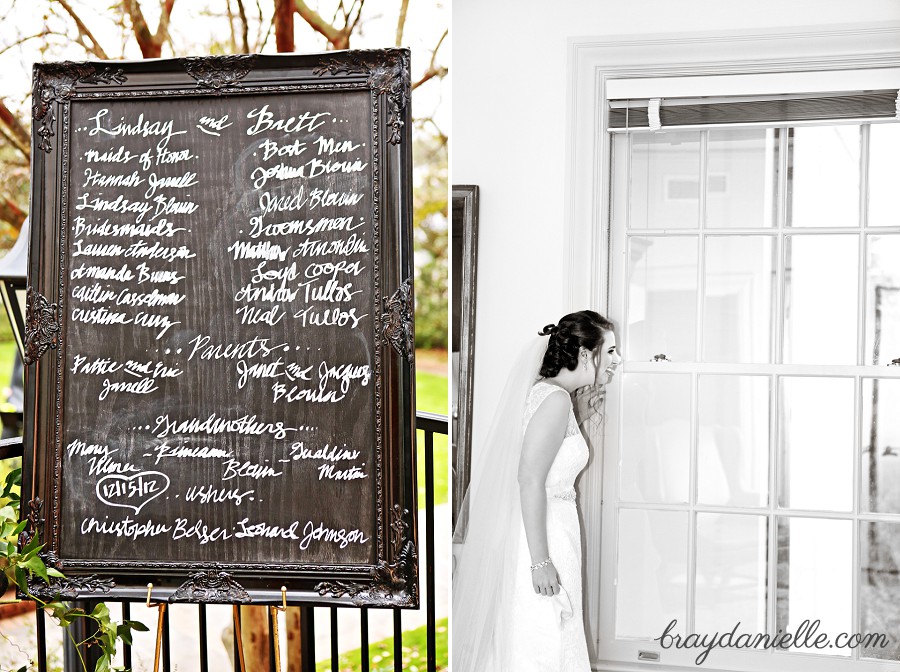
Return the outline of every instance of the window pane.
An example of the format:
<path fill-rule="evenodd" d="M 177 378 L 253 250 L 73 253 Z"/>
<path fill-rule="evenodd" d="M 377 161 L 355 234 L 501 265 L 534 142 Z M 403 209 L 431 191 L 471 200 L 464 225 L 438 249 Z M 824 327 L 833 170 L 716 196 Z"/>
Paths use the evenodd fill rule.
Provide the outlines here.
<path fill-rule="evenodd" d="M 703 362 L 732 362 L 767 363 L 771 361 L 771 316 L 773 307 L 774 239 L 770 236 L 711 236 L 706 238 L 703 332 Z"/>
<path fill-rule="evenodd" d="M 778 134 L 780 129 L 747 128 L 743 129 L 713 129 L 709 130 L 708 149 L 707 212 L 706 227 L 752 228 L 772 226 L 775 212 L 775 196 L 776 172 L 778 165 Z"/>
<path fill-rule="evenodd" d="M 900 235 L 872 235 L 868 237 L 866 280 L 866 364 L 887 364 L 900 356 Z"/>
<path fill-rule="evenodd" d="M 874 637 L 860 650 L 863 657 L 893 660 L 900 660 L 900 639 L 896 636 L 900 631 L 900 610 L 896 607 L 900 601 L 900 581 L 897 576 L 900 565 L 900 524 L 894 523 L 861 523 L 860 530 L 861 553 L 860 560 L 860 609 L 861 625 L 860 634 L 865 635 L 883 634 L 889 642 L 886 646 L 882 646 L 885 642 Z"/>
<path fill-rule="evenodd" d="M 858 241 L 857 235 L 793 235 L 785 237 L 784 344 L 783 362 L 793 364 L 856 364 L 857 333 Z"/>
<path fill-rule="evenodd" d="M 700 132 L 668 132 L 664 133 L 637 133 L 632 136 L 632 149 L 629 227 L 634 228 L 697 228 L 699 223 L 700 183 Z"/>
<path fill-rule="evenodd" d="M 688 502 L 689 484 L 691 406 L 691 382 L 688 374 L 644 374 L 626 373 L 623 382 L 624 411 L 620 463 L 620 501 L 681 503 Z"/>
<path fill-rule="evenodd" d="M 860 127 L 852 125 L 834 126 L 812 126 L 792 129 L 789 136 L 792 147 L 791 155 L 792 165 L 789 174 L 789 225 L 797 227 L 853 227 L 859 225 L 859 201 Z"/>
<path fill-rule="evenodd" d="M 900 123 L 888 123 L 886 124 L 872 124 L 870 128 L 869 151 L 869 173 L 868 226 L 900 226 L 900 191 L 897 187 L 897 177 L 900 172 Z"/>
<path fill-rule="evenodd" d="M 759 376 L 704 375 L 699 377 L 698 501 L 704 504 L 736 506 L 765 506 L 768 500 L 769 410 L 769 378 Z"/>
<path fill-rule="evenodd" d="M 702 633 L 728 632 L 740 621 L 740 632 L 766 633 L 766 592 L 768 559 L 767 518 L 763 516 L 697 513 L 696 601 L 695 632 Z"/>
<path fill-rule="evenodd" d="M 854 380 L 847 378 L 830 378 L 822 377 L 798 378 L 788 377 L 781 380 L 780 412 L 781 418 L 781 456 L 779 464 L 782 506 L 798 509 L 848 511 L 852 508 L 853 481 Z"/>
<path fill-rule="evenodd" d="M 616 637 L 658 638 L 672 619 L 678 619 L 678 625 L 672 632 L 684 633 L 686 610 L 688 517 L 687 512 L 657 511 L 624 509 L 619 512 L 618 529 L 618 559 L 616 597 Z"/>
<path fill-rule="evenodd" d="M 848 520 L 828 520 L 792 517 L 778 518 L 778 547 L 776 621 L 776 629 L 795 633 L 803 620 L 820 621 L 818 632 L 829 634 L 833 639 L 840 633 L 854 633 L 852 625 L 852 522 Z M 810 654 L 850 656 L 851 650 L 845 648 L 819 649 L 803 647 L 795 650 Z"/>
<path fill-rule="evenodd" d="M 694 236 L 655 237 L 633 237 L 629 239 L 628 300 L 628 328 L 624 355 L 628 360 L 648 361 L 658 354 L 666 354 L 671 361 L 694 361 L 696 349 L 698 237 Z"/>
<path fill-rule="evenodd" d="M 884 513 L 900 513 L 900 414 L 896 413 L 900 406 L 900 379 L 862 379 L 862 454 L 861 475 L 862 507 L 864 511 Z"/>

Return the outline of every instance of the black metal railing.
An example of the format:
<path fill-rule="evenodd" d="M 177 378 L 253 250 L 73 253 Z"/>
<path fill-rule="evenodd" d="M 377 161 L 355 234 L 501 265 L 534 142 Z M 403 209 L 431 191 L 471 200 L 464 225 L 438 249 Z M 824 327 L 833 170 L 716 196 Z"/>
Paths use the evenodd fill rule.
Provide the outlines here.
<path fill-rule="evenodd" d="M 436 671 L 436 588 L 435 565 L 434 468 L 434 438 L 436 434 L 448 435 L 448 421 L 446 416 L 423 412 L 417 412 L 417 430 L 424 432 L 425 501 L 424 505 L 425 529 L 425 554 L 420 556 L 419 576 L 425 578 L 427 649 L 426 668 L 428 672 Z M 316 667 L 314 606 L 300 607 L 299 657 L 289 650 L 287 655 L 295 660 L 299 658 L 301 672 L 315 672 Z M 210 659 L 208 645 L 208 606 L 200 603 L 197 623 L 199 640 L 198 663 L 200 672 L 210 672 Z M 39 672 L 48 670 L 48 653 L 46 617 L 43 610 L 37 609 L 36 614 L 36 659 Z M 396 672 L 403 670 L 403 609 L 397 608 L 393 610 L 393 665 Z M 369 608 L 353 608 L 360 614 L 361 668 L 363 672 L 370 671 Z M 331 671 L 339 671 L 339 638 L 338 617 L 339 607 L 330 607 L 330 639 Z M 163 621 L 161 649 L 161 669 L 165 672 L 173 671 L 170 617 Z M 0 440 L 0 460 L 21 456 L 23 451 L 21 438 Z M 240 608 L 234 610 L 235 631 L 232 662 L 235 672 L 241 672 L 240 662 L 242 655 L 238 634 L 240 627 Z M 269 622 L 269 667 L 272 672 L 276 671 L 274 630 L 270 611 Z M 67 672 L 83 669 L 73 649 L 65 655 Z M 121 604 L 122 618 L 133 619 L 132 602 L 104 600 L 108 605 Z M 124 645 L 121 663 L 130 671 L 134 662 L 132 646 Z M 96 601 L 82 601 L 85 608 L 92 609 Z M 147 623 L 152 631 L 157 623 Z M 169 609 L 177 609 L 180 605 L 170 605 Z M 190 669 L 179 663 L 179 669 Z M 288 648 L 293 643 L 288 639 Z"/>

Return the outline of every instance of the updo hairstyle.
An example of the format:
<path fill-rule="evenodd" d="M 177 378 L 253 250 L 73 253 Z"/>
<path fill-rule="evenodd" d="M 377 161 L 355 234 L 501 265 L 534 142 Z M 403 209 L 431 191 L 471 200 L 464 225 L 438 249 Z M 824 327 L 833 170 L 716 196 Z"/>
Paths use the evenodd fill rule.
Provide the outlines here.
<path fill-rule="evenodd" d="M 577 369 L 579 353 L 581 346 L 593 353 L 603 342 L 605 332 L 614 330 L 613 323 L 595 311 L 585 310 L 565 315 L 556 325 L 552 324 L 545 326 L 539 334 L 551 336 L 541 365 L 540 376 L 550 378 L 557 376 L 562 369 L 573 370 Z"/>

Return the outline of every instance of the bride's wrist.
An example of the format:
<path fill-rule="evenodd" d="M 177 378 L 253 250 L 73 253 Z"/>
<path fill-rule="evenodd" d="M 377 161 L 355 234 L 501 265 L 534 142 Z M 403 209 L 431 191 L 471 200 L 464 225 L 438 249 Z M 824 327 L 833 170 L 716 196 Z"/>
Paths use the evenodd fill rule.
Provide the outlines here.
<path fill-rule="evenodd" d="M 549 557 L 544 560 L 537 563 L 531 565 L 530 567 L 531 573 L 541 568 L 548 566 L 552 564 L 552 561 Z"/>

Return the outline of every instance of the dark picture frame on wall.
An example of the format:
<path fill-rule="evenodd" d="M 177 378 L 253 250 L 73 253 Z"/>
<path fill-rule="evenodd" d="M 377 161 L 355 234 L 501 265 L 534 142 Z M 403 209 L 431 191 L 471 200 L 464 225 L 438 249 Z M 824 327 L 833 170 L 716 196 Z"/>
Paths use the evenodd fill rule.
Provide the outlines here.
<path fill-rule="evenodd" d="M 415 444 L 410 89 L 409 50 L 389 49 L 306 55 L 247 55 L 125 62 L 49 63 L 35 65 L 34 84 L 30 265 L 25 347 L 27 370 L 22 546 L 37 538 L 45 563 L 65 576 L 28 583 L 34 597 L 143 599 L 151 582 L 156 602 L 282 603 L 282 585 L 290 602 L 412 608 L 419 604 Z"/>
<path fill-rule="evenodd" d="M 464 540 L 466 525 L 466 513 L 463 506 L 471 475 L 474 354 L 476 310 L 479 189 L 477 185 L 452 185 L 452 306 L 452 364 L 453 386 L 452 411 L 453 499 L 452 522 L 456 532 L 455 541 L 460 542 Z"/>

